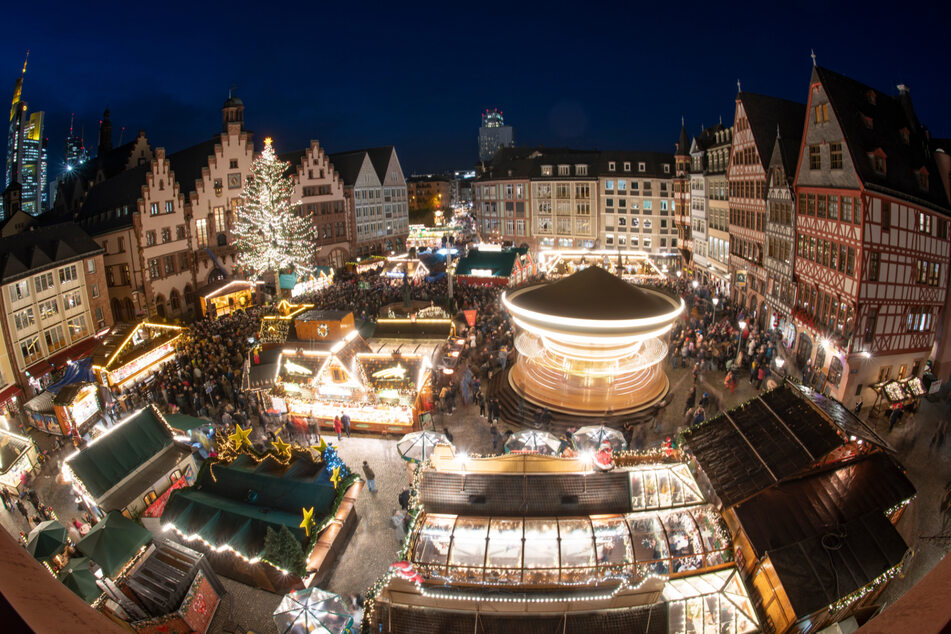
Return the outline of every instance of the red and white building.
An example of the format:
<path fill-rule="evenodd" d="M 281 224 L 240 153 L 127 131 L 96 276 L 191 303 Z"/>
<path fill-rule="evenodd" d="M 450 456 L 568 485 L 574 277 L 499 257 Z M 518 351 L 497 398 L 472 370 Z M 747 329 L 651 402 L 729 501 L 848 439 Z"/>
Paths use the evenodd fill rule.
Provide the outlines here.
<path fill-rule="evenodd" d="M 915 115 L 907 88 L 899 85 L 899 96 L 890 96 L 834 72 L 816 66 L 812 73 L 806 120 L 794 185 L 797 198 L 795 275 L 797 291 L 794 320 L 798 334 L 795 357 L 801 369 L 810 364 L 813 386 L 850 405 L 861 399 L 868 405 L 875 397 L 869 386 L 888 378 L 919 377 L 936 344 L 935 331 L 945 303 L 949 262 L 948 229 L 951 203 L 931 153 L 927 133 Z"/>
<path fill-rule="evenodd" d="M 767 303 L 766 235 L 765 230 L 768 191 L 767 172 L 777 133 L 785 139 L 794 139 L 798 137 L 805 114 L 803 104 L 742 91 L 737 94 L 730 165 L 727 170 L 730 220 L 730 281 L 733 302 L 744 307 L 749 322 L 766 329 L 771 323 L 771 311 Z"/>

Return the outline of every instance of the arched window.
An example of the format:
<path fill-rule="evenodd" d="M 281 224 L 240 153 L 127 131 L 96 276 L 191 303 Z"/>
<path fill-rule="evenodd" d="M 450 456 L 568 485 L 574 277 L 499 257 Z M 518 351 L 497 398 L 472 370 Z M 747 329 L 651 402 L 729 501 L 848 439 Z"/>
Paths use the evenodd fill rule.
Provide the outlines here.
<path fill-rule="evenodd" d="M 158 316 L 162 318 L 166 317 L 166 308 L 165 299 L 163 295 L 160 294 L 155 297 L 155 309 Z"/>
<path fill-rule="evenodd" d="M 834 389 L 836 389 L 841 381 L 843 370 L 843 365 L 841 360 L 837 355 L 831 359 L 828 376 L 829 385 Z"/>
<path fill-rule="evenodd" d="M 175 289 L 173 289 L 170 294 L 170 304 L 172 312 L 175 313 L 179 312 L 181 308 L 181 304 L 179 292 Z"/>

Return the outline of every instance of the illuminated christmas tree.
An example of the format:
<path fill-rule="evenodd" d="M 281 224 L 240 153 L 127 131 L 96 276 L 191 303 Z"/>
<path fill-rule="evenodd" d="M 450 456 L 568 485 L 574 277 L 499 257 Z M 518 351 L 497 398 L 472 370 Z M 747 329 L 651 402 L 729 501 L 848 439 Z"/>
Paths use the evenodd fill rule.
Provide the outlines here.
<path fill-rule="evenodd" d="M 274 276 L 275 290 L 279 290 L 279 275 L 282 271 L 299 275 L 312 272 L 316 250 L 316 235 L 310 214 L 302 212 L 299 203 L 293 202 L 294 185 L 291 177 L 284 175 L 291 165 L 277 159 L 270 138 L 266 138 L 264 152 L 252 163 L 251 172 L 242 194 L 243 203 L 237 208 L 234 231 L 238 266 L 253 280 L 262 279 L 267 272 Z"/>

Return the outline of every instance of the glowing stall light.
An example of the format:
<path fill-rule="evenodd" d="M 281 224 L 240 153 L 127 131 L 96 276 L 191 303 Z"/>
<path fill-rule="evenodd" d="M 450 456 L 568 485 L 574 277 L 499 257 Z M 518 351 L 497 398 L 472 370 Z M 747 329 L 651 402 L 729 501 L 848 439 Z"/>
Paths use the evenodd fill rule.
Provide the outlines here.
<path fill-rule="evenodd" d="M 205 296 L 205 299 L 210 299 L 226 293 L 227 289 L 237 286 L 245 286 L 249 288 L 258 285 L 264 285 L 263 281 L 252 282 L 250 281 L 235 280 L 214 291 L 208 295 Z"/>

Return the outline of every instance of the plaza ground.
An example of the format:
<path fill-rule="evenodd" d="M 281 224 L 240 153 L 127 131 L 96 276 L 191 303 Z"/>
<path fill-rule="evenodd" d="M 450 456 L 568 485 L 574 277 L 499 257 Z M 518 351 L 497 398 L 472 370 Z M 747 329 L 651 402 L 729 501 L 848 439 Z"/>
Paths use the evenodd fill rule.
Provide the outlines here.
<path fill-rule="evenodd" d="M 886 418 L 869 423 L 890 442 L 920 494 L 898 525 L 911 550 L 903 575 L 892 581 L 882 598 L 886 604 L 900 596 L 937 563 L 951 549 L 951 527 L 938 509 L 951 476 L 951 442 L 937 451 L 928 447 L 934 426 L 947 412 L 945 403 L 924 401 L 915 416 L 906 416 L 904 421 L 889 434 Z M 357 503 L 358 525 L 336 567 L 322 586 L 345 597 L 363 593 L 395 562 L 403 535 L 391 520 L 398 507 L 398 494 L 411 483 L 411 472 L 396 451 L 396 437 L 354 436 L 339 442 L 339 454 L 350 467 L 359 472 L 365 459 L 376 474 L 377 493 L 364 489 Z M 219 607 L 211 628 L 211 632 L 276 632 L 270 616 L 281 597 L 224 578 L 229 593 Z M 475 405 L 462 406 L 450 414 L 436 413 L 436 429 L 449 428 L 457 448 L 475 455 L 492 453 L 488 423 Z M 645 426 L 645 446 L 657 446 L 684 425 L 684 402 L 693 378 L 686 369 L 672 369 L 667 365 L 672 394 L 671 403 L 662 411 L 654 425 Z M 59 473 L 59 466 L 72 450 L 68 447 L 46 464 L 38 474 L 34 485 L 42 501 L 52 506 L 64 523 L 79 514 L 74 495 Z M 749 400 L 758 392 L 742 376 L 733 395 L 723 388 L 724 372 L 707 372 L 698 388 L 698 398 L 705 391 L 716 397 L 724 410 Z M 19 512 L 0 510 L 0 523 L 14 536 L 29 529 Z M 51 445 L 51 437 L 36 431 L 31 432 L 41 449 Z"/>

